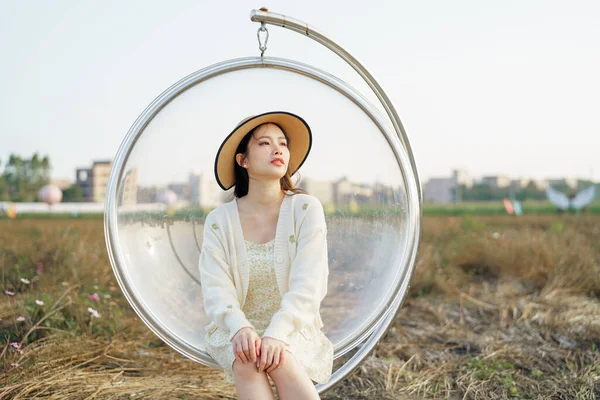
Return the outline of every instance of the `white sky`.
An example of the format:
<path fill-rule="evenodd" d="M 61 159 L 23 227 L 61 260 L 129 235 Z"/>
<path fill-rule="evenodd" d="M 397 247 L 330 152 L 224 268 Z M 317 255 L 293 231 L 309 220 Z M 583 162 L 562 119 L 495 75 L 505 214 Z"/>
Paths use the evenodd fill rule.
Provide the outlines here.
<path fill-rule="evenodd" d="M 538 178 L 564 176 L 600 180 L 600 165 L 597 154 L 600 147 L 600 2 L 596 1 L 401 1 L 274 1 L 252 4 L 246 1 L 56 1 L 0 0 L 0 161 L 3 165 L 11 152 L 28 157 L 36 151 L 51 156 L 54 178 L 75 179 L 75 168 L 113 157 L 132 123 L 153 99 L 175 82 L 198 69 L 225 59 L 258 55 L 256 32 L 258 25 L 249 20 L 250 9 L 266 6 L 272 11 L 300 19 L 327 33 L 367 67 L 394 103 L 410 139 L 422 179 L 449 175 L 452 168 L 467 168 L 473 176 L 497 174 Z M 287 109 L 307 117 L 315 135 L 315 146 L 306 166 L 307 174 L 324 169 L 322 163 L 332 163 L 360 180 L 361 174 L 378 175 L 389 165 L 372 157 L 388 152 L 351 104 L 329 90 L 298 76 L 264 83 L 258 70 L 196 87 L 163 121 L 173 120 L 168 139 L 164 130 L 155 129 L 137 151 L 146 169 L 157 165 L 173 174 L 162 178 L 183 182 L 189 169 L 210 169 L 217 146 L 239 119 L 269 107 Z M 366 86 L 350 67 L 316 42 L 278 27 L 271 27 L 267 55 L 297 59 L 334 73 L 366 94 Z M 177 116 L 195 106 L 199 113 L 188 113 L 190 124 L 176 129 Z M 205 147 L 196 144 L 199 137 L 209 138 Z M 208 132 L 195 137 L 201 123 Z M 225 92 L 238 99 L 230 104 Z"/>

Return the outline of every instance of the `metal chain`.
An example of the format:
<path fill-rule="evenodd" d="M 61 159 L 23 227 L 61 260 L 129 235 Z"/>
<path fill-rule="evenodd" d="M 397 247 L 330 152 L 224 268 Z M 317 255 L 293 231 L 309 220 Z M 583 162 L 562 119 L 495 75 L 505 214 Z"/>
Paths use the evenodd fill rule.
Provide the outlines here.
<path fill-rule="evenodd" d="M 266 52 L 267 47 L 267 43 L 269 35 L 268 31 L 266 27 L 266 23 L 262 22 L 260 27 L 257 32 L 257 36 L 259 44 L 259 49 L 261 52 L 261 57 L 263 57 L 265 50 Z M 260 33 L 261 32 L 265 32 L 266 34 L 264 42 L 264 44 L 262 44 Z"/>

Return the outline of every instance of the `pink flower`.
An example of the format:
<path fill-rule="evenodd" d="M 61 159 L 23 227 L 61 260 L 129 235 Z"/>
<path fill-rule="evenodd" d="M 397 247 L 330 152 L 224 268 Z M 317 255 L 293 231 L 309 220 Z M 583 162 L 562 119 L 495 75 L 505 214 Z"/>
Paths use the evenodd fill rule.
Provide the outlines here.
<path fill-rule="evenodd" d="M 44 301 L 40 300 L 37 300 L 35 301 L 39 306 L 43 306 L 44 305 Z"/>
<path fill-rule="evenodd" d="M 9 344 L 16 349 L 20 349 L 21 346 L 16 342 L 13 342 Z"/>
<path fill-rule="evenodd" d="M 37 263 L 37 273 L 38 275 L 42 273 L 43 267 L 43 263 Z"/>
<path fill-rule="evenodd" d="M 100 314 L 94 309 L 90 307 L 86 310 L 91 313 L 93 317 L 100 318 L 101 316 L 101 314 Z"/>
<path fill-rule="evenodd" d="M 19 364 L 17 363 L 12 363 L 11 366 L 14 367 L 19 367 Z"/>
<path fill-rule="evenodd" d="M 88 297 L 92 300 L 97 301 L 99 301 L 100 300 L 99 295 L 96 293 L 93 294 Z"/>
<path fill-rule="evenodd" d="M 8 290 L 5 290 L 5 294 L 12 296 L 16 295 L 14 294 L 16 293 Z"/>
<path fill-rule="evenodd" d="M 22 316 L 18 316 L 16 320 L 20 322 L 26 321 L 24 320 L 26 319 Z"/>
<path fill-rule="evenodd" d="M 111 287 L 110 285 L 109 290 L 114 291 L 116 291 L 116 287 L 112 286 Z"/>

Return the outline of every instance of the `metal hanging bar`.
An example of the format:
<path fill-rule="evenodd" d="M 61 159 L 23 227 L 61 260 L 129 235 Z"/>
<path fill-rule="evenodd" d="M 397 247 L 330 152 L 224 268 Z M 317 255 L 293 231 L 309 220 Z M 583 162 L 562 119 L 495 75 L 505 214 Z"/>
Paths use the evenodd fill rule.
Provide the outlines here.
<path fill-rule="evenodd" d="M 414 219 L 409 222 L 417 227 L 416 237 L 420 236 L 420 224 L 422 204 L 422 191 L 412 150 L 409 143 L 408 138 L 397 113 L 391 101 L 374 78 L 362 64 L 347 51 L 321 32 L 304 22 L 279 14 L 269 12 L 268 9 L 263 8 L 259 10 L 251 10 L 250 21 L 270 24 L 280 26 L 302 34 L 316 41 L 331 50 L 349 64 L 363 79 L 373 91 L 384 108 L 402 145 L 407 153 L 412 172 L 404 176 L 407 186 L 416 188 L 416 199 L 411 194 L 412 190 L 408 190 L 409 203 L 417 205 L 420 213 L 410 213 Z M 359 348 L 357 352 L 336 371 L 329 382 L 317 385 L 318 392 L 323 393 L 338 384 L 341 379 L 357 368 L 362 360 L 375 349 L 376 344 L 384 335 L 399 311 L 410 286 L 409 280 L 405 280 L 402 284 L 400 295 L 396 296 L 388 312 L 371 335 Z M 416 250 L 409 263 L 414 266 Z"/>
<path fill-rule="evenodd" d="M 405 131 L 398 115 L 391 101 L 382 88 L 366 68 L 354 57 L 347 51 L 327 36 L 322 32 L 302 21 L 280 14 L 270 12 L 265 7 L 258 10 L 252 10 L 250 14 L 251 21 L 275 25 L 286 28 L 304 35 L 316 41 L 329 49 L 339 56 L 351 66 L 365 81 L 373 91 L 383 106 L 399 136 L 400 141 L 411 156 L 411 165 L 414 170 L 417 181 L 419 201 L 422 202 L 422 196 L 421 187 L 418 176 L 416 174 L 416 163 Z"/>

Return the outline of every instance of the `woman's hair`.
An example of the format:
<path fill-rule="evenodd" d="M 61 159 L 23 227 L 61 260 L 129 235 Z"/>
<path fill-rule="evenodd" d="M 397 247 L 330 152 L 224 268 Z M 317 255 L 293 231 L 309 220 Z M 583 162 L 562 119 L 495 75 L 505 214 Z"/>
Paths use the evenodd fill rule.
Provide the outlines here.
<path fill-rule="evenodd" d="M 235 155 L 233 160 L 234 166 L 235 185 L 234 190 L 234 196 L 240 198 L 247 195 L 249 186 L 249 178 L 247 169 L 240 166 L 236 161 Z M 247 157 L 248 145 L 251 138 L 258 129 L 260 127 L 265 124 L 270 123 L 278 126 L 282 131 L 288 142 L 288 146 L 291 144 L 286 133 L 278 125 L 271 122 L 267 122 L 256 127 L 244 136 L 237 148 L 235 154 L 236 155 L 240 153 Z M 304 189 L 294 187 L 294 183 L 292 181 L 289 169 L 288 169 L 285 175 L 280 180 L 280 184 L 281 188 L 284 192 L 291 191 L 295 194 L 303 193 L 308 194 Z"/>

